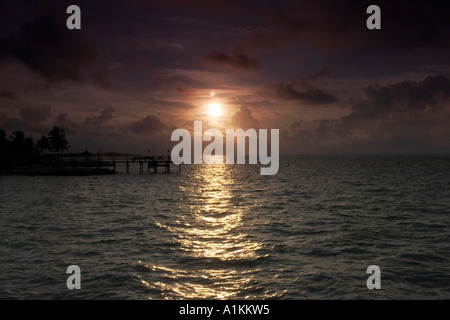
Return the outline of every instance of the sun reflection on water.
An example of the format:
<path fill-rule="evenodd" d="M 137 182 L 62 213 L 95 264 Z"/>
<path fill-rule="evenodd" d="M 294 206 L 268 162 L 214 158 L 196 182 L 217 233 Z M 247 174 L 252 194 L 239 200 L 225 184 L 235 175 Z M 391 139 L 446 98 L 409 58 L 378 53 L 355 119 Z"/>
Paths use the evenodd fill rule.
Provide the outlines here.
<path fill-rule="evenodd" d="M 188 271 L 180 269 L 172 269 L 160 266 L 150 265 L 145 264 L 139 261 L 139 265 L 153 272 L 158 273 L 160 277 L 165 279 L 165 281 L 158 281 L 150 282 L 143 279 L 142 276 L 138 276 L 143 286 L 150 290 L 162 292 L 162 296 L 166 299 L 180 298 L 185 299 L 225 299 L 234 298 L 236 294 L 249 288 L 258 289 L 258 284 L 253 274 L 259 271 L 259 269 L 245 271 L 241 271 L 226 269 L 200 269 L 197 271 Z M 249 296 L 244 296 L 244 298 L 252 298 Z M 269 292 L 266 296 L 270 297 Z"/>
<path fill-rule="evenodd" d="M 139 261 L 139 265 L 152 272 L 156 281 L 150 282 L 138 276 L 143 286 L 151 290 L 159 291 L 165 299 L 178 299 L 205 298 L 222 299 L 239 297 L 246 298 L 245 292 L 257 290 L 261 297 L 261 286 L 255 275 L 260 271 L 255 266 L 254 261 L 266 257 L 263 253 L 264 243 L 257 241 L 245 233 L 245 216 L 249 209 L 233 204 L 233 187 L 236 182 L 230 167 L 224 164 L 198 166 L 194 174 L 186 185 L 179 187 L 187 199 L 180 204 L 179 215 L 176 220 L 166 224 L 157 222 L 157 226 L 169 230 L 177 247 L 173 259 L 177 261 L 177 268 L 170 268 L 166 266 L 146 264 Z M 265 296 L 270 297 L 270 293 L 266 292 Z"/>

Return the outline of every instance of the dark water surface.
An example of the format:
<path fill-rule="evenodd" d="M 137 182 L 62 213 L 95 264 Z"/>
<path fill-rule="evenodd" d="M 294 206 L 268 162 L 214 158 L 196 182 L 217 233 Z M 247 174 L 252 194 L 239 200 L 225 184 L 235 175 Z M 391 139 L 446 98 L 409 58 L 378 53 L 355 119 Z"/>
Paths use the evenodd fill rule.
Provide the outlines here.
<path fill-rule="evenodd" d="M 279 173 L 274 176 L 261 176 L 257 165 L 202 165 L 182 166 L 181 173 L 161 174 L 124 173 L 124 167 L 118 175 L 81 177 L 46 177 L 0 176 L 0 299 L 187 299 L 191 298 L 236 299 L 450 299 L 450 156 L 299 156 L 282 158 Z M 66 268 L 73 264 L 81 267 L 81 290 L 68 290 Z M 378 265 L 381 269 L 381 290 L 368 290 L 366 269 L 369 265 Z"/>

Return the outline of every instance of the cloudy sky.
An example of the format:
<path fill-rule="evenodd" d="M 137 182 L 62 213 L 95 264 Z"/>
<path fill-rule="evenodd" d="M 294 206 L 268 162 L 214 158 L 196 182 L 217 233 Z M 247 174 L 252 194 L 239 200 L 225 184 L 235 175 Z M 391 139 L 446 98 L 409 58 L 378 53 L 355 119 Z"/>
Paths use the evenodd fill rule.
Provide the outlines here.
<path fill-rule="evenodd" d="M 140 153 L 165 151 L 174 144 L 169 139 L 175 128 L 193 129 L 193 120 L 203 120 L 203 128 L 280 128 L 280 153 L 413 153 L 450 152 L 450 6 L 448 2 L 426 1 L 274 1 L 188 0 L 66 1 L 7 1 L 0 2 L 0 128 L 9 133 L 19 129 L 36 140 L 56 125 L 64 128 L 73 151 L 96 150 Z M 81 9 L 81 30 L 68 30 L 66 7 L 76 3 Z M 381 30 L 367 30 L 367 6 L 377 4 L 381 9 Z M 215 102 L 219 115 L 213 116 L 208 108 Z"/>

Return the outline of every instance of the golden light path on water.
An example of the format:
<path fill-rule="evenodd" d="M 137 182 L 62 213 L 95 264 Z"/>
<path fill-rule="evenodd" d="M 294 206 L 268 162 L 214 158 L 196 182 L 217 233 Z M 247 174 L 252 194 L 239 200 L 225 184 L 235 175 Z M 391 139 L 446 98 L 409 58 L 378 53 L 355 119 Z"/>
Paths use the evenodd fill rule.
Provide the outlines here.
<path fill-rule="evenodd" d="M 146 264 L 139 260 L 141 266 L 163 275 L 158 281 L 153 282 L 147 281 L 140 277 L 141 283 L 148 288 L 160 291 L 165 299 L 201 299 L 205 298 L 220 299 L 232 298 L 259 285 L 254 275 L 260 270 L 251 266 L 251 262 L 263 256 L 257 252 L 265 245 L 250 238 L 244 231 L 244 216 L 247 209 L 233 203 L 233 187 L 236 182 L 228 164 L 201 165 L 186 185 L 178 186 L 189 200 L 180 206 L 180 214 L 172 224 L 164 224 L 157 222 L 159 227 L 165 228 L 171 232 L 174 241 L 180 248 L 173 254 L 178 257 L 188 258 L 188 262 L 198 264 L 184 268 L 171 268 L 161 265 Z M 267 297 L 271 297 L 267 291 Z"/>

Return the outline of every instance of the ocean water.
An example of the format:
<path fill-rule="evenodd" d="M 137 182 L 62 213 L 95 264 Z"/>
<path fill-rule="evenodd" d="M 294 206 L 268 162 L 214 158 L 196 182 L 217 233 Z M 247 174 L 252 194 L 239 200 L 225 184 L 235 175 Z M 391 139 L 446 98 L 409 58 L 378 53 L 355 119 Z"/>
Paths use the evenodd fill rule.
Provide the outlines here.
<path fill-rule="evenodd" d="M 281 158 L 279 174 L 272 176 L 261 176 L 257 165 L 182 165 L 181 171 L 168 174 L 139 174 L 136 166 L 129 175 L 120 166 L 118 175 L 79 177 L 54 177 L 0 176 L 0 299 L 382 299 L 450 299 L 450 156 L 293 156 Z M 81 270 L 81 290 L 67 290 L 68 265 L 78 265 Z M 366 285 L 369 265 L 378 265 L 381 271 L 381 290 L 369 290 Z"/>

